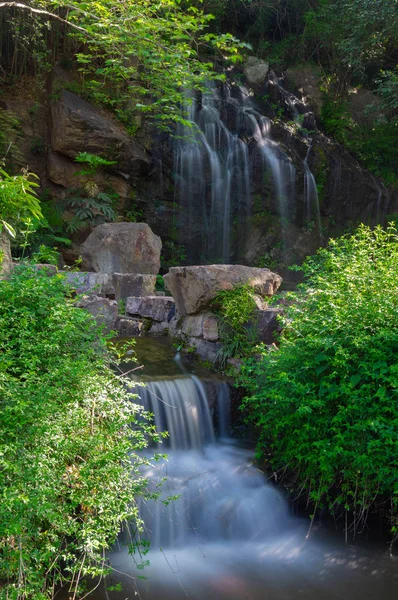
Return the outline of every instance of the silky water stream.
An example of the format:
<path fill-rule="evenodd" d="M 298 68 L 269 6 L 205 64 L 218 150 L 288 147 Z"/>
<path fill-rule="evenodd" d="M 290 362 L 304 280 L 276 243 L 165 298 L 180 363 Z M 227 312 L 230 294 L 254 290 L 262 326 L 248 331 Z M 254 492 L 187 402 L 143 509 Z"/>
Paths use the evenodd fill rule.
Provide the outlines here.
<path fill-rule="evenodd" d="M 147 473 L 154 486 L 166 476 L 162 489 L 164 498 L 177 495 L 177 499 L 166 505 L 159 501 L 147 502 L 141 508 L 151 546 L 146 558 L 150 563 L 142 570 L 137 567 L 136 558 L 128 554 L 122 534 L 119 543 L 109 557 L 114 571 L 92 597 L 98 600 L 124 600 L 138 598 L 145 600 L 288 600 L 299 598 L 314 600 L 358 599 L 365 600 L 396 600 L 398 596 L 398 563 L 388 555 L 387 546 L 344 546 L 344 540 L 315 529 L 307 541 L 308 520 L 292 516 L 288 502 L 281 492 L 253 465 L 253 453 L 229 437 L 229 394 L 227 385 L 220 383 L 213 402 L 217 425 L 217 436 L 214 428 L 206 388 L 196 376 L 174 375 L 162 379 L 154 378 L 143 387 L 136 387 L 141 403 L 152 413 L 159 431 L 169 430 L 170 437 L 160 452 L 167 452 L 169 458 Z M 110 591 L 106 589 L 121 583 L 123 591 Z"/>

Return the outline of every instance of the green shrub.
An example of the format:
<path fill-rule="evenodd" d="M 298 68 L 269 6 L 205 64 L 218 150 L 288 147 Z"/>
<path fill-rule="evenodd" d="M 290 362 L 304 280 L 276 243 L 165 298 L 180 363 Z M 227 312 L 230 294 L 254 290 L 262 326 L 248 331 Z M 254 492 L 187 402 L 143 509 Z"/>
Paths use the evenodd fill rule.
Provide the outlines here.
<path fill-rule="evenodd" d="M 332 511 L 346 510 L 354 528 L 364 521 L 370 508 L 390 514 L 395 532 L 398 501 L 398 472 L 397 467 L 398 445 L 398 237 L 396 228 L 392 225 L 388 229 L 360 227 L 355 234 L 330 241 L 329 246 L 307 261 L 303 268 L 306 280 L 292 305 L 286 307 L 285 326 L 279 350 L 262 352 L 261 360 L 247 360 L 243 368 L 241 383 L 246 386 L 250 395 L 243 401 L 252 421 L 259 427 L 260 437 L 258 449 L 262 456 L 271 454 L 271 468 L 283 474 L 289 488 L 307 492 L 315 507 L 326 506 Z"/>
<path fill-rule="evenodd" d="M 256 328 L 248 325 L 253 325 L 255 320 L 255 316 L 256 303 L 253 296 L 253 289 L 247 285 L 243 285 L 230 290 L 225 290 L 218 293 L 213 303 L 213 307 L 218 319 L 220 331 L 220 340 L 223 346 L 218 354 L 218 361 L 221 367 L 224 368 L 229 358 L 242 358 L 250 354 L 253 348 L 258 340 Z"/>
<path fill-rule="evenodd" d="M 16 234 L 15 226 L 29 221 L 33 218 L 39 221 L 42 217 L 40 202 L 36 194 L 36 190 L 39 186 L 32 178 L 38 179 L 37 176 L 26 171 L 19 175 L 11 176 L 0 167 L 0 233 L 3 228 L 14 238 Z"/>
<path fill-rule="evenodd" d="M 40 263 L 57 265 L 59 260 L 60 255 L 56 248 L 51 248 L 43 244 L 40 244 L 39 249 L 33 253 L 31 258 L 34 263 L 40 264 Z"/>
<path fill-rule="evenodd" d="M 127 520 L 138 545 L 141 525 L 136 502 L 138 497 L 148 496 L 146 481 L 139 472 L 139 466 L 147 461 L 136 453 L 146 447 L 154 431 L 141 416 L 140 408 L 133 403 L 121 379 L 110 370 L 106 345 L 89 313 L 75 307 L 66 294 L 61 274 L 51 277 L 45 272 L 22 266 L 15 269 L 11 279 L 0 282 L 0 560 L 0 599 L 44 600 L 52 597 L 57 586 L 69 583 L 74 599 L 84 596 L 83 575 L 102 576 L 107 570 L 105 552 L 115 540 L 122 524 Z"/>

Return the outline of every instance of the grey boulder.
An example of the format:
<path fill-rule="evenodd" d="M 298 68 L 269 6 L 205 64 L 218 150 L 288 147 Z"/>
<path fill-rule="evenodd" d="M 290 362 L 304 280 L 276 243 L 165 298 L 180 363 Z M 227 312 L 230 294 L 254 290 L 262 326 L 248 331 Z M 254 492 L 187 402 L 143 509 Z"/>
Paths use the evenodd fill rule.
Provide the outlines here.
<path fill-rule="evenodd" d="M 76 304 L 77 307 L 87 310 L 95 319 L 98 325 L 104 327 L 105 332 L 108 332 L 114 329 L 118 318 L 118 305 L 116 301 L 96 296 L 83 296 Z"/>
<path fill-rule="evenodd" d="M 247 81 L 251 86 L 258 87 L 262 86 L 265 82 L 265 80 L 269 71 L 269 63 L 266 62 L 256 57 L 252 56 L 247 59 L 244 66 L 244 71 Z"/>
<path fill-rule="evenodd" d="M 180 315 L 194 314 L 209 308 L 212 302 L 221 290 L 230 290 L 241 285 L 248 285 L 253 288 L 253 291 L 261 296 L 272 296 L 278 289 L 282 281 L 280 276 L 265 268 L 256 268 L 239 265 L 205 265 L 201 266 L 172 267 L 164 278 L 166 286 L 174 298 L 177 310 Z"/>
<path fill-rule="evenodd" d="M 117 320 L 116 328 L 120 336 L 124 337 L 137 337 L 141 335 L 143 330 L 144 324 L 142 320 L 136 319 L 126 316 L 122 316 L 120 315 Z"/>
<path fill-rule="evenodd" d="M 100 296 L 112 295 L 114 292 L 112 281 L 112 277 L 107 273 L 85 272 L 69 272 L 65 274 L 66 282 L 79 294 L 92 294 Z"/>
<path fill-rule="evenodd" d="M 154 234 L 148 225 L 144 223 L 108 223 L 97 226 L 82 245 L 82 258 L 87 270 L 111 274 L 117 273 L 144 274 L 156 275 L 160 267 L 160 255 L 162 244 L 160 238 Z"/>
<path fill-rule="evenodd" d="M 188 337 L 194 337 L 201 338 L 213 342 L 218 341 L 219 337 L 219 330 L 217 317 L 213 314 L 209 312 L 207 312 L 194 315 L 189 315 L 181 318 L 181 332 Z"/>
<path fill-rule="evenodd" d="M 144 297 L 128 297 L 126 303 L 126 314 L 151 319 L 158 322 L 167 322 L 174 312 L 174 301 L 172 297 L 160 296 L 148 296 Z"/>

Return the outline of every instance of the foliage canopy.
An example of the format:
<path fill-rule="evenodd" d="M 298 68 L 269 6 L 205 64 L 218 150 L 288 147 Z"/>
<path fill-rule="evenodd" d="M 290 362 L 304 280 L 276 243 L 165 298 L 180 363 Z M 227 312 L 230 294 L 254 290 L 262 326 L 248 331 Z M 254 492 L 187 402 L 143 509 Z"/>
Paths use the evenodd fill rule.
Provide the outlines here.
<path fill-rule="evenodd" d="M 120 2 L 101 0 L 86 2 L 80 0 L 62 1 L 36 0 L 28 3 L 24 10 L 19 3 L 6 3 L 5 10 L 12 10 L 12 19 L 8 25 L 13 42 L 9 52 L 14 51 L 14 63 L 22 52 L 19 32 L 24 31 L 24 42 L 32 47 L 31 56 L 41 66 L 48 69 L 56 59 L 63 59 L 57 36 L 73 38 L 73 54 L 82 75 L 83 90 L 90 99 L 111 107 L 122 121 L 131 123 L 138 110 L 155 115 L 161 121 L 180 120 L 179 107 L 185 103 L 185 91 L 200 88 L 206 79 L 222 77 L 214 70 L 214 54 L 236 61 L 238 56 L 239 41 L 229 34 L 214 34 L 208 29 L 213 16 L 205 13 L 193 2 L 182 2 L 178 0 L 124 0 Z M 32 27 L 32 18 L 46 27 L 38 30 Z M 43 50 L 35 54 L 32 50 L 39 45 Z M 30 62 L 24 54 L 23 60 Z"/>

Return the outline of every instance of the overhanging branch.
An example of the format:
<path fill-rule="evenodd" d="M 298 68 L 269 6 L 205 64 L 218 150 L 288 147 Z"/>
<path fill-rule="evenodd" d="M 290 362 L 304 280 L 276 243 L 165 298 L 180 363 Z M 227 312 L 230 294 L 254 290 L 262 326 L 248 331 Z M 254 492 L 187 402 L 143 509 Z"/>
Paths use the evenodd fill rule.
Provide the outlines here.
<path fill-rule="evenodd" d="M 37 9 L 22 3 L 16 2 L 0 2 L 0 8 L 17 8 L 22 10 L 26 10 L 34 14 L 48 17 L 61 22 L 87 35 L 90 35 L 86 29 L 71 22 L 54 13 L 41 9 Z"/>

